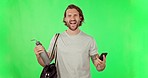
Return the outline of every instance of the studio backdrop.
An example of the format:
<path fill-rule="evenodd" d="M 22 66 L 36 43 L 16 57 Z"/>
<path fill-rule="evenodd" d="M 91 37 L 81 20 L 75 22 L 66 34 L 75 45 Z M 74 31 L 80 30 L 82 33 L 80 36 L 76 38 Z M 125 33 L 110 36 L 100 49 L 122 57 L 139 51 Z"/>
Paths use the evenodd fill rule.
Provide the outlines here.
<path fill-rule="evenodd" d="M 100 54 L 105 51 L 109 52 L 108 53 L 106 61 L 106 68 L 103 72 L 98 72 L 92 63 L 90 61 L 91 70 L 91 74 L 92 78 L 148 78 L 148 4 L 148 0 L 0 0 L 0 78 L 39 78 L 42 68 L 38 63 L 34 51 L 35 43 L 30 41 L 32 39 L 36 39 L 40 41 L 47 50 L 51 39 L 53 35 L 58 32 L 61 33 L 67 29 L 63 22 L 64 11 L 69 4 L 74 4 L 78 6 L 82 9 L 85 18 L 84 22 L 80 28 L 82 31 L 92 36 L 96 41 L 98 48 L 98 53 Z"/>

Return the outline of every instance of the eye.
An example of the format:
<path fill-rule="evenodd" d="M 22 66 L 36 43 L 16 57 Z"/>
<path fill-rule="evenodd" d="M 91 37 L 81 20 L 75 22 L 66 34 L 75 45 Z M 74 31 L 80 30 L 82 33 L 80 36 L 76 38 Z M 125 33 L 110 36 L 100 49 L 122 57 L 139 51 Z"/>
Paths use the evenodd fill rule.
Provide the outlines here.
<path fill-rule="evenodd" d="M 79 15 L 75 14 L 74 14 L 75 17 Z"/>
<path fill-rule="evenodd" d="M 71 17 L 71 15 L 68 15 L 68 17 Z"/>

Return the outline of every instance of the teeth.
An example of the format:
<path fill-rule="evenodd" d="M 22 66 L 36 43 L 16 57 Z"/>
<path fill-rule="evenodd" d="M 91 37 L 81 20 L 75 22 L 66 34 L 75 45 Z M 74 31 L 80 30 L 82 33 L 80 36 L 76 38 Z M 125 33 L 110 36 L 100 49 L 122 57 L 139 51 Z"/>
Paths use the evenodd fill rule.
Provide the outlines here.
<path fill-rule="evenodd" d="M 74 21 L 70 21 L 70 24 L 76 24 L 76 23 L 75 19 Z"/>
<path fill-rule="evenodd" d="M 70 24 L 76 24 L 76 22 L 70 22 Z"/>
<path fill-rule="evenodd" d="M 69 23 L 72 24 L 77 24 L 75 23 Z"/>

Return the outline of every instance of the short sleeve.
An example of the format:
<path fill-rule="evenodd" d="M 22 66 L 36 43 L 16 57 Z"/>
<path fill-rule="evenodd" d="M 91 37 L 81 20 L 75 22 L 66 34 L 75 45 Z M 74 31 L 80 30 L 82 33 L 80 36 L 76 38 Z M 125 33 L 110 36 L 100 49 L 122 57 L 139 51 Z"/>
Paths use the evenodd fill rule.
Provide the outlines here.
<path fill-rule="evenodd" d="M 55 40 L 55 35 L 54 35 L 51 40 L 48 48 L 48 52 L 51 53 L 52 51 Z"/>
<path fill-rule="evenodd" d="M 95 41 L 92 37 L 90 43 L 89 55 L 92 56 L 98 53 L 98 49 Z"/>

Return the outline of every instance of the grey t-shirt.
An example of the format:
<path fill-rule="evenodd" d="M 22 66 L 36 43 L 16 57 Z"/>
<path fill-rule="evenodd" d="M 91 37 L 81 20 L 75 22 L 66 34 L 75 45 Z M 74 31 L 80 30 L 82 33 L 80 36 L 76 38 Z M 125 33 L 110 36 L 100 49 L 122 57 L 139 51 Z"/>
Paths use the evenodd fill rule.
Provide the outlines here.
<path fill-rule="evenodd" d="M 81 31 L 77 35 L 71 36 L 66 33 L 66 30 L 65 32 L 61 33 L 57 41 L 57 57 L 58 65 L 57 67 L 59 72 L 58 73 L 59 78 L 91 78 L 90 73 L 90 56 L 97 54 L 98 50 L 96 44 L 96 43 L 92 37 L 88 35 Z M 52 38 L 48 52 L 51 52 L 53 46 L 52 46 L 55 40 L 53 39 L 55 38 Z"/>

